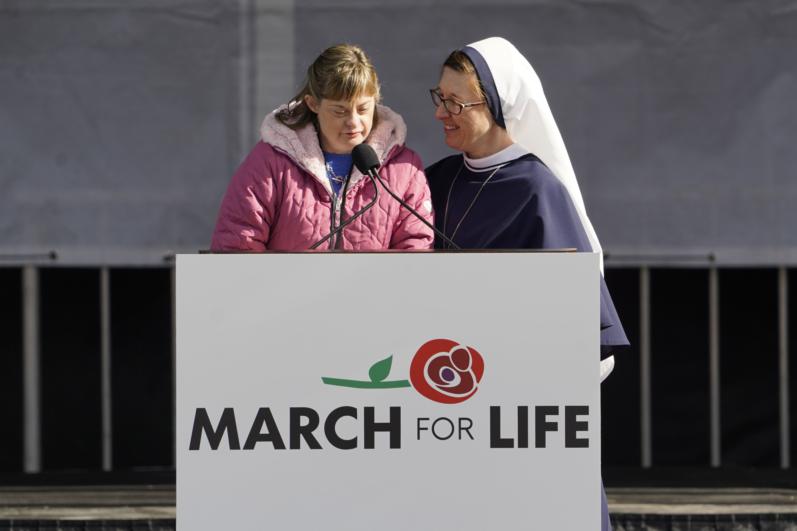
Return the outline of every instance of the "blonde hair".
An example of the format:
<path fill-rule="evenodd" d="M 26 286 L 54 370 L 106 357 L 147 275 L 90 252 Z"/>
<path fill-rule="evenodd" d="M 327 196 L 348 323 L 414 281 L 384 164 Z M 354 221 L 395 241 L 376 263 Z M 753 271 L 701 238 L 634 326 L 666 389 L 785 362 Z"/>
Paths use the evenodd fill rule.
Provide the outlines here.
<path fill-rule="evenodd" d="M 457 72 L 465 74 L 473 74 L 469 79 L 469 83 L 472 89 L 483 99 L 487 98 L 486 94 L 474 65 L 465 53 L 460 50 L 455 50 L 447 57 L 441 68 L 448 67 Z"/>
<path fill-rule="evenodd" d="M 322 52 L 308 68 L 303 87 L 297 95 L 292 98 L 288 106 L 277 113 L 276 118 L 285 125 L 295 130 L 299 129 L 310 123 L 316 123 L 316 114 L 305 104 L 305 96 L 309 95 L 317 101 L 325 99 L 351 101 L 360 96 L 373 96 L 376 102 L 380 101 L 380 87 L 376 71 L 368 57 L 362 49 L 354 45 L 340 44 L 328 48 Z"/>

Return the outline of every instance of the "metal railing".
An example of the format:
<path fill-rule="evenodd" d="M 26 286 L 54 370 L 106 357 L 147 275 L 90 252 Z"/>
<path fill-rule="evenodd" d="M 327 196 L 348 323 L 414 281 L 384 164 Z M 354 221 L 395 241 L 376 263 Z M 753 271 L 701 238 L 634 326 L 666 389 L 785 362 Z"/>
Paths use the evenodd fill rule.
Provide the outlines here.
<path fill-rule="evenodd" d="M 53 252 L 41 254 L 17 255 L 3 255 L 3 263 L 22 268 L 22 304 L 23 326 L 22 334 L 23 352 L 23 472 L 33 474 L 42 472 L 42 400 L 41 377 L 42 369 L 40 345 L 40 271 L 42 267 L 50 267 L 57 259 L 57 254 Z M 99 275 L 100 341 L 101 349 L 100 366 L 102 457 L 102 471 L 113 471 L 112 392 L 111 299 L 110 267 L 98 267 Z M 175 280 L 174 267 L 171 267 L 172 335 L 172 383 L 171 387 L 172 409 L 175 403 L 175 359 L 174 308 Z M 172 431 L 172 449 L 174 449 L 175 429 L 173 422 Z M 173 263 L 173 257 L 166 257 L 165 261 Z M 172 451 L 172 464 L 174 464 L 174 451 Z"/>
<path fill-rule="evenodd" d="M 37 256 L 21 267 L 22 275 L 23 357 L 23 384 L 24 472 L 35 473 L 42 471 L 41 368 L 39 306 L 40 296 L 39 273 L 42 266 L 40 259 L 53 259 L 50 255 Z M 651 265 L 637 266 L 639 276 L 640 390 L 641 467 L 648 468 L 655 464 L 652 449 L 652 394 L 651 381 L 652 335 L 651 309 L 655 301 L 651 301 Z M 780 266 L 777 270 L 778 360 L 780 468 L 786 469 L 791 467 L 789 365 L 789 306 L 788 269 Z M 710 467 L 721 467 L 720 373 L 721 351 L 719 326 L 720 312 L 720 298 L 719 267 L 708 266 L 709 354 Z M 109 471 L 113 470 L 112 411 L 112 387 L 111 298 L 110 267 L 99 267 L 100 290 L 101 376 L 102 470 Z M 174 267 L 171 267 L 172 333 L 172 383 L 171 396 L 173 408 L 175 399 L 174 368 L 175 364 L 174 303 L 175 278 Z M 172 423 L 172 456 L 174 456 L 175 427 Z"/>

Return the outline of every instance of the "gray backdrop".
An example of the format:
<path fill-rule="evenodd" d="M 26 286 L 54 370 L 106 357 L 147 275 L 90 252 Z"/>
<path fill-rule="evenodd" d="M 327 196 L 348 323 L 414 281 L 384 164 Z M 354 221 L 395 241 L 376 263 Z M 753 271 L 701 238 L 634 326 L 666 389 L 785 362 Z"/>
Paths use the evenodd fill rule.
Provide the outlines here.
<path fill-rule="evenodd" d="M 218 207 L 231 173 L 255 141 L 263 114 L 296 93 L 307 64 L 326 46 L 343 41 L 359 44 L 371 55 L 381 76 L 385 103 L 402 113 L 409 126 L 408 142 L 428 164 L 448 154 L 426 90 L 436 84 L 440 63 L 452 49 L 487 36 L 502 35 L 514 43 L 536 68 L 569 150 L 590 215 L 612 263 L 702 261 L 710 252 L 723 264 L 797 264 L 797 173 L 793 146 L 797 137 L 797 1 L 727 1 L 677 2 L 621 0 L 581 1 L 448 1 L 394 0 L 387 5 L 377 1 L 244 0 L 220 2 L 132 0 L 0 1 L 0 255 L 56 250 L 62 263 L 158 264 L 166 253 L 207 248 Z"/>

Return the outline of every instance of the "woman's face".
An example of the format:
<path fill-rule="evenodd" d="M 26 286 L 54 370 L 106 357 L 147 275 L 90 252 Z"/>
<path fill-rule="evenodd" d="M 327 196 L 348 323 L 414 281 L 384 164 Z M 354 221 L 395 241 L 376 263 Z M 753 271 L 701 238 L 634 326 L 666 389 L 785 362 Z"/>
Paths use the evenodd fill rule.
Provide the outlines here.
<path fill-rule="evenodd" d="M 456 115 L 449 113 L 442 104 L 436 108 L 435 117 L 443 123 L 446 144 L 450 147 L 476 158 L 482 156 L 486 146 L 490 144 L 494 129 L 497 126 L 486 103 L 464 108 L 460 114 Z M 438 87 L 441 98 L 453 100 L 460 103 L 473 103 L 485 101 L 481 95 L 475 88 L 476 75 L 458 72 L 448 67 L 444 66 Z"/>
<path fill-rule="evenodd" d="M 360 96 L 351 101 L 323 99 L 317 100 L 309 95 L 304 97 L 306 103 L 311 110 L 317 114 L 319 127 L 319 133 L 322 149 L 327 152 L 342 154 L 350 153 L 354 147 L 364 142 L 370 133 L 372 128 L 376 102 L 374 96 Z"/>

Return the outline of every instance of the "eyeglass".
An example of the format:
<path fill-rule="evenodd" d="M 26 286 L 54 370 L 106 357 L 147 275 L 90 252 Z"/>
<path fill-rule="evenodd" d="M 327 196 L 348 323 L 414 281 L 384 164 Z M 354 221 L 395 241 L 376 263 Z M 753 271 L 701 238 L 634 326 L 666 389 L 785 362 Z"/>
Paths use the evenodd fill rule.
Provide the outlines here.
<path fill-rule="evenodd" d="M 486 103 L 486 101 L 473 102 L 467 103 L 462 103 L 452 99 L 446 99 L 441 96 L 437 89 L 430 89 L 430 93 L 434 106 L 438 107 L 442 104 L 447 112 L 452 115 L 458 115 L 462 113 L 465 108 L 481 105 Z"/>

